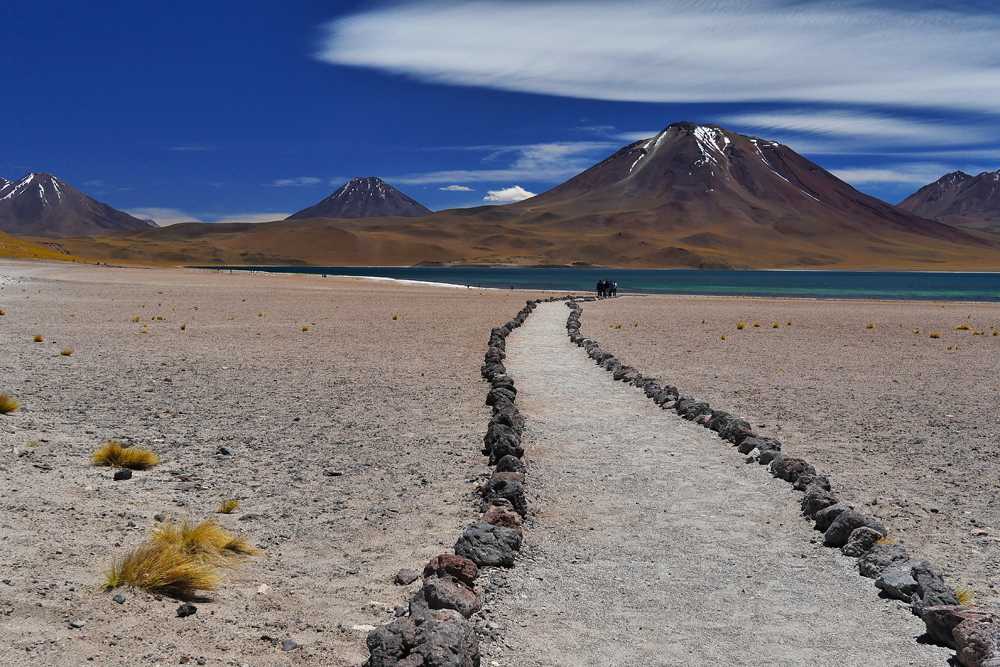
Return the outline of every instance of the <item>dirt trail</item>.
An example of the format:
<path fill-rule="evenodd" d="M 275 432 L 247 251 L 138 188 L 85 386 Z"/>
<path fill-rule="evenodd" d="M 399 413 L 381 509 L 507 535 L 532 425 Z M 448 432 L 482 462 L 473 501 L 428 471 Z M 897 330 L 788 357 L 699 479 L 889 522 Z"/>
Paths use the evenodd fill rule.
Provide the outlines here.
<path fill-rule="evenodd" d="M 615 382 L 566 339 L 564 325 L 568 312 L 563 304 L 545 304 L 509 340 L 507 367 L 517 381 L 519 406 L 528 419 L 529 481 L 537 514 L 527 533 L 525 550 L 515 571 L 491 575 L 500 594 L 488 596 L 487 617 L 503 640 L 487 648 L 485 665 L 945 665 L 951 652 L 915 642 L 923 623 L 896 603 L 877 599 L 872 582 L 857 575 L 852 560 L 820 545 L 819 534 L 797 515 L 798 495 L 786 483 L 771 478 L 762 466 L 744 464 L 736 451 L 709 432 L 656 407 L 635 388 Z"/>

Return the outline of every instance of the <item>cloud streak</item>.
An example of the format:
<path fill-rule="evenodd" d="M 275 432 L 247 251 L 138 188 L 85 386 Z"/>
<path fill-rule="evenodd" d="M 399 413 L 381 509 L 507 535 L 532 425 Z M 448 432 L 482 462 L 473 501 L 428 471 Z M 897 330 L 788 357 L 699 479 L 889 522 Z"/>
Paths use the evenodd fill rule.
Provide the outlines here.
<path fill-rule="evenodd" d="M 587 0 L 483 0 L 458 5 L 432 0 L 411 0 L 377 7 L 327 23 L 316 57 L 327 63 L 379 69 L 429 82 L 590 99 L 639 102 L 801 102 L 955 108 L 1000 112 L 1000 16 L 974 3 L 961 6 L 964 11 L 934 9 L 924 5 L 879 7 L 870 0 L 816 2 L 721 0 L 635 0 L 629 3 L 598 3 Z"/>
<path fill-rule="evenodd" d="M 318 185 L 324 181 L 321 178 L 312 176 L 298 176 L 300 177 L 283 178 L 274 180 L 269 184 L 273 187 L 306 187 Z"/>
<path fill-rule="evenodd" d="M 602 157 L 619 145 L 611 142 L 580 141 L 576 142 L 560 142 L 507 146 L 492 145 L 461 147 L 460 150 L 470 150 L 484 152 L 482 163 L 488 165 L 507 162 L 505 166 L 474 169 L 459 169 L 407 174 L 389 179 L 393 182 L 405 185 L 420 185 L 465 182 L 488 183 L 525 181 L 535 183 L 552 183 L 562 181 L 592 166 L 598 157 Z"/>
<path fill-rule="evenodd" d="M 506 204 L 519 202 L 537 195 L 518 185 L 514 185 L 509 187 L 497 190 L 489 190 L 483 200 L 495 204 Z"/>

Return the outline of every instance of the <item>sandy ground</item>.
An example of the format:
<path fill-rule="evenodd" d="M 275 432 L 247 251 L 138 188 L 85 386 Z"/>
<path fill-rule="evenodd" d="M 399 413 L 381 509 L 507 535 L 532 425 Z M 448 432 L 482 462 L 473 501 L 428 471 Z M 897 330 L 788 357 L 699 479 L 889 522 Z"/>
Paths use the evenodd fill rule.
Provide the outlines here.
<path fill-rule="evenodd" d="M 877 598 L 873 581 L 856 576 L 852 560 L 817 543 L 818 534 L 798 518 L 796 494 L 787 483 L 772 478 L 763 466 L 749 465 L 713 433 L 658 408 L 637 389 L 615 382 L 565 337 L 566 306 L 545 303 L 508 340 L 507 368 L 517 380 L 518 402 L 528 421 L 526 437 L 533 504 L 537 507 L 518 566 L 508 575 L 493 572 L 499 594 L 490 600 L 487 619 L 500 628 L 503 642 L 490 650 L 487 663 L 508 666 L 788 665 L 845 666 L 946 664 L 951 651 L 915 642 L 924 625 L 901 604 Z"/>
<path fill-rule="evenodd" d="M 0 423 L 0 665 L 152 664 L 355 665 L 365 660 L 364 635 L 408 595 L 391 581 L 400 568 L 421 566 L 429 557 L 449 549 L 474 512 L 469 493 L 485 467 L 478 450 L 487 416 L 478 370 L 489 329 L 521 308 L 526 294 L 383 284 L 356 280 L 27 264 L 0 262 L 0 391 L 14 394 L 25 407 Z M 189 618 L 176 618 L 177 601 L 128 590 L 123 605 L 98 588 L 110 561 L 146 538 L 159 513 L 168 517 L 215 518 L 265 550 L 228 575 L 213 598 Z M 111 469 L 89 466 L 89 454 L 110 437 L 153 448 L 164 459 L 161 466 L 114 483 Z M 223 498 L 239 498 L 241 508 L 231 515 L 212 514 Z M 285 654 L 277 644 L 290 637 L 301 647 Z"/>
<path fill-rule="evenodd" d="M 656 296 L 621 298 L 584 306 L 583 334 L 598 338 L 604 347 L 648 375 L 658 376 L 716 407 L 747 418 L 763 433 L 784 441 L 786 452 L 804 457 L 831 475 L 837 494 L 883 521 L 910 550 L 944 568 L 952 585 L 972 587 L 979 603 L 1000 606 L 1000 337 L 990 333 L 1000 327 L 1000 304 L 827 301 Z M 954 329 L 967 321 L 984 336 Z M 736 329 L 740 320 L 747 322 L 745 330 Z"/>

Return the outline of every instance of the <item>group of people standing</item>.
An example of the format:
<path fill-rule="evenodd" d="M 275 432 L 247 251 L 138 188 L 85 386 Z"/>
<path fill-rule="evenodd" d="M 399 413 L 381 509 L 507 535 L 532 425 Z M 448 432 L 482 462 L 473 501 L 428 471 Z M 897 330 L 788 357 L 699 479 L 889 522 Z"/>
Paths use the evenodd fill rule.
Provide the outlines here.
<path fill-rule="evenodd" d="M 617 297 L 617 282 L 605 280 L 599 280 L 596 285 L 596 293 L 598 298 L 602 298 Z"/>

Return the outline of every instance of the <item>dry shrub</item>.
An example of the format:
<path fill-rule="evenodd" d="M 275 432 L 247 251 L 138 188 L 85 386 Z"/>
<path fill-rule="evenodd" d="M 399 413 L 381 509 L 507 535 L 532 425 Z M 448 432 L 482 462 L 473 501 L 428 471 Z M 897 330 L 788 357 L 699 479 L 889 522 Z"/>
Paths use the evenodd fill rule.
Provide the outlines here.
<path fill-rule="evenodd" d="M 67 347 L 61 350 L 60 355 L 66 357 L 72 356 L 74 352 L 73 349 Z"/>
<path fill-rule="evenodd" d="M 0 394 L 0 414 L 8 414 L 14 412 L 19 408 L 19 404 L 17 400 L 7 394 Z"/>
<path fill-rule="evenodd" d="M 115 562 L 106 574 L 104 586 L 109 590 L 126 585 L 183 599 L 192 597 L 199 591 L 211 591 L 217 587 L 219 578 L 212 564 L 184 553 L 176 544 L 164 541 L 150 541 L 137 547 Z"/>
<path fill-rule="evenodd" d="M 187 326 L 186 323 L 185 323 L 180 326 L 180 330 L 182 331 L 186 331 Z"/>
<path fill-rule="evenodd" d="M 145 470 L 160 463 L 159 457 L 152 451 L 140 448 L 128 447 L 117 441 L 111 440 L 104 443 L 92 456 L 93 465 L 107 466 L 137 470 Z"/>
<path fill-rule="evenodd" d="M 870 322 L 866 324 L 866 329 L 868 330 L 872 330 L 876 328 L 875 324 L 871 322 Z"/>
<path fill-rule="evenodd" d="M 399 320 L 399 316 L 400 317 L 398 313 L 392 315 L 392 320 L 395 321 Z"/>
<path fill-rule="evenodd" d="M 44 337 L 41 335 L 35 335 L 32 340 L 36 343 L 40 343 L 44 342 Z"/>
<path fill-rule="evenodd" d="M 955 331 L 968 331 L 972 330 L 972 328 L 969 324 L 965 323 L 963 323 L 955 327 Z"/>
<path fill-rule="evenodd" d="M 934 339 L 940 339 L 942 335 L 938 332 L 932 332 L 930 333 L 929 334 L 929 338 Z"/>
<path fill-rule="evenodd" d="M 140 316 L 136 315 L 131 318 L 131 322 L 135 323 L 139 323 L 141 320 Z"/>
<path fill-rule="evenodd" d="M 779 324 L 781 323 L 774 321 L 776 322 L 772 322 L 771 327 L 773 329 L 779 329 L 781 325 Z"/>
<path fill-rule="evenodd" d="M 975 599 L 974 591 L 967 587 L 960 587 L 954 591 L 960 605 L 965 606 L 971 605 Z"/>
<path fill-rule="evenodd" d="M 216 509 L 217 513 L 226 514 L 230 514 L 234 511 L 239 508 L 239 501 L 236 499 L 226 499 L 221 502 L 217 510 Z"/>
<path fill-rule="evenodd" d="M 754 322 L 753 325 L 754 328 L 760 328 L 760 323 L 756 322 Z"/>
<path fill-rule="evenodd" d="M 189 521 L 164 524 L 157 529 L 152 538 L 152 542 L 164 542 L 174 545 L 182 552 L 199 559 L 224 564 L 227 558 L 236 555 L 252 555 L 259 552 L 243 538 L 234 535 L 210 519 L 196 524 Z"/>
<path fill-rule="evenodd" d="M 918 328 L 919 329 L 914 329 L 913 332 L 914 335 L 919 335 L 920 333 L 920 329 Z"/>
<path fill-rule="evenodd" d="M 301 331 L 304 332 L 309 332 L 310 330 L 310 326 L 308 325 L 304 325 L 301 327 Z"/>
<path fill-rule="evenodd" d="M 726 340 L 726 336 L 725 335 L 721 335 L 720 338 L 721 341 L 725 341 Z"/>
<path fill-rule="evenodd" d="M 736 326 L 737 330 L 744 330 L 747 326 L 746 322 L 742 321 L 739 321 Z"/>
<path fill-rule="evenodd" d="M 0 316 L 4 316 L 6 315 L 6 311 L 4 309 L 0 309 Z"/>

